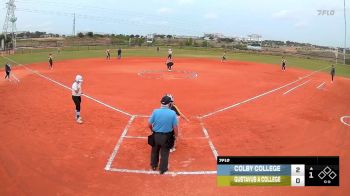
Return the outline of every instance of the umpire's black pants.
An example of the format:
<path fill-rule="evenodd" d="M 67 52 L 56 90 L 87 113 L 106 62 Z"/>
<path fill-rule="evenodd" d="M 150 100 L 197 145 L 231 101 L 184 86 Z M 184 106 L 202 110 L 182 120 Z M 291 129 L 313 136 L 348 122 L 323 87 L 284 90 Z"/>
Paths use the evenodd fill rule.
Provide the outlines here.
<path fill-rule="evenodd" d="M 159 158 L 159 151 L 161 156 L 160 161 L 159 170 L 162 171 L 167 171 L 168 169 L 168 163 L 169 153 L 170 149 L 167 146 L 167 142 L 169 138 L 170 138 L 172 134 L 171 132 L 169 133 L 164 134 L 162 133 L 157 133 L 155 132 L 154 136 L 155 142 L 155 146 L 152 147 L 151 156 L 151 165 L 152 167 L 156 167 L 158 166 Z"/>

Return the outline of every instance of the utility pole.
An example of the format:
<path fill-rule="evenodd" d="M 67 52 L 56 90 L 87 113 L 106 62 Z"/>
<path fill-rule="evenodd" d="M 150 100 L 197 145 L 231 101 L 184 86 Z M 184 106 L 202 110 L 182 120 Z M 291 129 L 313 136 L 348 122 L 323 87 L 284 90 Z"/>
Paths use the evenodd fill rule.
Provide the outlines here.
<path fill-rule="evenodd" d="M 76 26 L 76 22 L 75 13 L 73 15 L 73 32 L 72 33 L 74 38 L 76 34 L 76 28 L 75 30 Z"/>
<path fill-rule="evenodd" d="M 347 39 L 347 28 L 346 13 L 346 0 L 344 0 L 344 19 L 345 27 L 344 25 L 345 30 L 344 45 L 344 52 L 343 50 L 344 54 L 344 64 L 346 64 L 346 51 L 347 43 L 346 45 Z"/>
<path fill-rule="evenodd" d="M 5 42 L 6 42 L 8 33 L 9 34 L 11 34 L 12 49 L 14 49 L 15 51 L 16 45 L 16 24 L 17 18 L 15 15 L 15 11 L 16 7 L 14 2 L 16 1 L 14 0 L 10 0 L 6 3 L 7 5 L 7 13 L 5 19 L 5 21 L 3 27 L 3 33 L 5 38 Z M 5 47 L 6 49 L 6 45 L 5 43 Z M 8 31 L 11 30 L 10 32 Z"/>

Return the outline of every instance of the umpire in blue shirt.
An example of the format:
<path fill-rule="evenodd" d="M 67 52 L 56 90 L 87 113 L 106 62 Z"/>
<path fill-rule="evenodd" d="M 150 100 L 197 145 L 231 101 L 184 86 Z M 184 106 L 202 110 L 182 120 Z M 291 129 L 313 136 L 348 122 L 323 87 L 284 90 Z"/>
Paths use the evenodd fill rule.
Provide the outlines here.
<path fill-rule="evenodd" d="M 174 135 L 177 137 L 178 131 L 178 123 L 176 113 L 169 108 L 169 104 L 171 103 L 171 98 L 165 95 L 161 100 L 161 106 L 159 109 L 155 109 L 149 119 L 149 128 L 153 131 L 155 144 L 152 148 L 151 155 L 151 166 L 153 170 L 156 170 L 158 165 L 159 159 L 159 151 L 161 156 L 159 168 L 160 174 L 164 174 L 168 169 L 168 163 L 169 153 L 170 149 L 167 144 L 169 139 Z"/>

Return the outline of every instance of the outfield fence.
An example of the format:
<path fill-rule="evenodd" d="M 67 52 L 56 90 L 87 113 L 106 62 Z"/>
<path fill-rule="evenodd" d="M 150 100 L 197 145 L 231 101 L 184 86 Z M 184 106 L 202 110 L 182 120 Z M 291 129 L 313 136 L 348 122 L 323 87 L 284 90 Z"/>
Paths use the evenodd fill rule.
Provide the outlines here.
<path fill-rule="evenodd" d="M 151 44 L 147 43 L 140 44 L 136 43 L 128 43 L 124 41 L 113 41 L 106 39 L 69 39 L 65 40 L 59 39 L 61 40 L 24 40 L 18 41 L 18 47 L 15 51 L 11 50 L 1 51 L 0 55 L 22 54 L 41 53 L 45 52 L 50 53 L 59 53 L 62 51 L 78 51 L 101 50 L 110 49 L 113 54 L 120 47 L 124 49 L 158 47 L 170 47 L 174 49 L 178 48 L 183 49 L 204 50 L 227 51 L 259 55 L 291 56 L 308 59 L 317 59 L 332 62 L 336 62 L 336 60 L 334 52 L 325 50 L 296 50 L 292 52 L 288 52 L 284 50 L 276 48 L 265 48 L 259 51 L 243 49 L 239 49 L 232 46 L 222 46 L 208 45 L 208 47 L 196 46 L 186 46 L 172 43 L 155 43 Z M 339 52 L 338 55 L 338 63 L 344 63 L 344 54 Z M 347 51 L 346 64 L 350 65 L 350 51 Z"/>

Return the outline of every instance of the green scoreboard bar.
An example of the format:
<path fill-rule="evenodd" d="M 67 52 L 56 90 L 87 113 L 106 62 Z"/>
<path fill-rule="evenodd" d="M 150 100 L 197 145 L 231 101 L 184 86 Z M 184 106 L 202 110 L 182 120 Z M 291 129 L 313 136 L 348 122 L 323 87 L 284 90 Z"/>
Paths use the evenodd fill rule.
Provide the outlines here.
<path fill-rule="evenodd" d="M 217 182 L 218 186 L 300 186 L 298 187 L 307 186 L 339 186 L 339 156 L 279 156 L 219 156 L 217 159 Z"/>

